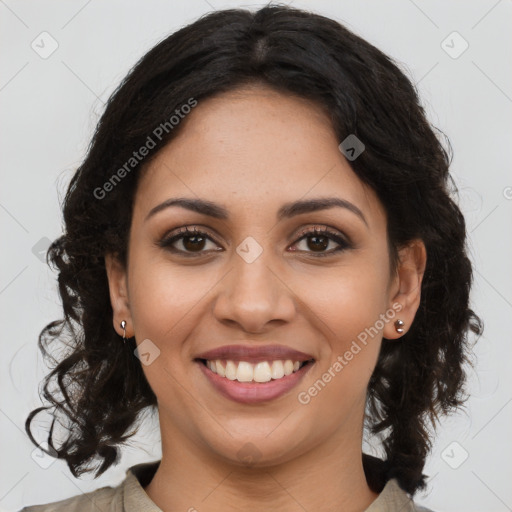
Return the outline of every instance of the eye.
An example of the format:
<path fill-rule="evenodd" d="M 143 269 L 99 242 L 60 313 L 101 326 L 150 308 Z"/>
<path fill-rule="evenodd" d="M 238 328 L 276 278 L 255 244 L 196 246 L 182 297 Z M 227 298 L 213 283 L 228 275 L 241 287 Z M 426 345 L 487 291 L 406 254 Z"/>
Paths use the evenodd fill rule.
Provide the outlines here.
<path fill-rule="evenodd" d="M 209 234 L 194 227 L 190 230 L 188 226 L 171 233 L 158 242 L 158 246 L 175 253 L 179 253 L 188 256 L 193 256 L 200 255 L 207 252 L 222 250 Z M 209 241 L 214 246 L 208 250 L 204 250 L 208 245 Z"/>
<path fill-rule="evenodd" d="M 312 229 L 307 230 L 300 232 L 300 239 L 294 244 L 296 245 L 302 243 L 305 249 L 299 249 L 299 251 L 312 253 L 316 256 L 325 257 L 352 247 L 347 239 L 341 234 L 326 227 L 318 228 L 316 226 Z M 327 251 L 325 250 L 333 243 L 337 244 L 339 246 Z"/>
<path fill-rule="evenodd" d="M 191 230 L 188 226 L 171 233 L 158 242 L 158 246 L 167 250 L 189 257 L 199 256 L 205 253 L 223 250 L 208 233 L 193 226 Z M 292 249 L 292 251 L 311 253 L 317 256 L 328 256 L 346 249 L 351 248 L 350 242 L 341 234 L 326 227 L 319 228 L 316 226 L 312 229 L 305 230 L 300 233 L 300 237 L 294 245 L 300 245 L 302 242 L 305 247 L 297 249 Z M 333 244 L 338 246 L 326 251 Z M 213 246 L 208 251 L 208 242 Z"/>

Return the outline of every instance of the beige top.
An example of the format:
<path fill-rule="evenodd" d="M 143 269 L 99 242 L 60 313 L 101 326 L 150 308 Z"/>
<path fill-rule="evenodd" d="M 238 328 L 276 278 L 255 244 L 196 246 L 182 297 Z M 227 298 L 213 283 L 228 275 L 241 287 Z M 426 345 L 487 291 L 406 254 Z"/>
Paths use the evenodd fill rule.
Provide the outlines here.
<path fill-rule="evenodd" d="M 127 470 L 125 479 L 116 487 L 104 487 L 91 492 L 48 504 L 25 507 L 19 512 L 154 512 L 163 512 L 149 497 L 143 489 L 149 482 L 156 471 L 159 463 L 151 463 L 139 464 Z M 390 479 L 386 484 L 378 497 L 364 512 L 434 512 L 429 509 L 416 505 L 406 492 L 399 487 L 396 479 Z"/>

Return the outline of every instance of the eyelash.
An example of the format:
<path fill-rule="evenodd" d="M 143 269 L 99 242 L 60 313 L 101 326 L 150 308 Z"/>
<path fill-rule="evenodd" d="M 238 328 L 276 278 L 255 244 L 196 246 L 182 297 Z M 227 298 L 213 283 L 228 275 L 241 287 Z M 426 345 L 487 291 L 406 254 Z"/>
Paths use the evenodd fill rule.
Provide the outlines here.
<path fill-rule="evenodd" d="M 324 257 L 329 256 L 352 247 L 351 243 L 336 232 L 331 230 L 327 227 L 319 229 L 315 227 L 312 229 L 306 229 L 300 232 L 299 237 L 294 243 L 294 245 L 306 238 L 312 236 L 325 236 L 336 243 L 340 246 L 330 251 L 317 253 L 310 251 L 296 251 L 299 252 L 305 252 L 312 254 L 316 257 Z M 206 232 L 196 228 L 195 226 L 190 230 L 188 226 L 179 229 L 177 233 L 165 237 L 156 244 L 160 247 L 166 249 L 174 253 L 178 253 L 187 257 L 199 257 L 206 251 L 200 251 L 196 253 L 179 250 L 171 246 L 173 243 L 181 239 L 196 236 L 200 236 L 210 240 L 217 244 L 214 238 Z"/>

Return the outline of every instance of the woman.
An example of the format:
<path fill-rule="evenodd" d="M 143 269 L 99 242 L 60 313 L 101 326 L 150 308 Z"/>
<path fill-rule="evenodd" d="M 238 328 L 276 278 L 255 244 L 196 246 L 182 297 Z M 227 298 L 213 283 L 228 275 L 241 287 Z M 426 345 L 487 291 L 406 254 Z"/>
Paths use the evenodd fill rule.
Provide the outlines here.
<path fill-rule="evenodd" d="M 56 503 L 24 508 L 28 511 L 49 510 L 201 511 L 240 510 L 390 511 L 427 510 L 414 504 L 413 495 L 425 487 L 424 463 L 431 446 L 430 424 L 462 404 L 469 331 L 481 333 L 481 323 L 468 304 L 473 271 L 466 253 L 464 217 L 450 196 L 449 158 L 425 117 L 413 85 L 387 56 L 331 19 L 290 7 L 268 6 L 256 12 L 233 10 L 213 12 L 166 38 L 141 59 L 108 102 L 86 158 L 70 183 L 64 206 L 65 233 L 50 247 L 49 256 L 58 269 L 65 319 L 51 323 L 41 333 L 40 346 L 46 354 L 51 340 L 69 340 L 73 348 L 46 377 L 45 397 L 56 420 L 67 421 L 68 437 L 56 444 L 50 429 L 47 450 L 66 461 L 74 476 L 93 470 L 97 477 L 118 461 L 120 447 L 136 430 L 142 411 L 158 409 L 162 444 L 162 460 L 130 468 L 123 483 Z M 364 427 L 382 439 L 383 459 L 361 453 Z M 34 444 L 30 426 L 41 407 L 29 415 L 25 427 Z"/>

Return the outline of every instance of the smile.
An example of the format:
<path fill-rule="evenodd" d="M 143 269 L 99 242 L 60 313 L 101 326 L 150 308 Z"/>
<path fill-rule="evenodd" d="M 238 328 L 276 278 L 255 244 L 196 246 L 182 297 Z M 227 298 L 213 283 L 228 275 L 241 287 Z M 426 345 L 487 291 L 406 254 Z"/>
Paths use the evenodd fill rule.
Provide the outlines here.
<path fill-rule="evenodd" d="M 213 361 L 208 359 L 205 364 L 213 372 L 222 377 L 240 382 L 256 382 L 263 383 L 283 378 L 299 370 L 308 361 L 293 361 L 289 359 L 287 360 L 264 361 L 254 364 L 244 361 L 235 362 L 231 360 L 224 361 L 220 360 Z"/>
<path fill-rule="evenodd" d="M 201 370 L 213 387 L 224 396 L 239 403 L 252 404 L 263 402 L 275 399 L 289 391 L 297 385 L 314 363 L 314 360 L 302 361 L 284 360 L 262 361 L 253 364 L 246 361 L 220 360 L 210 360 L 198 359 L 197 361 Z"/>

